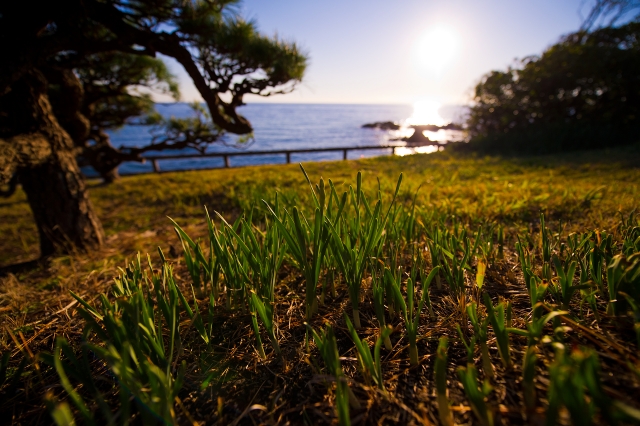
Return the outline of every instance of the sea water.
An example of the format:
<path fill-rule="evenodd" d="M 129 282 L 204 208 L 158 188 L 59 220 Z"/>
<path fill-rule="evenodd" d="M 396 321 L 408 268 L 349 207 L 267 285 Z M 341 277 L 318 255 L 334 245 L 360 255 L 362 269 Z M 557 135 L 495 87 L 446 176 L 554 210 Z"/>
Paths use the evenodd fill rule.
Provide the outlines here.
<path fill-rule="evenodd" d="M 412 115 L 412 105 L 373 105 L 252 103 L 238 108 L 239 113 L 247 118 L 254 128 L 253 138 L 241 148 L 234 147 L 234 136 L 229 136 L 226 142 L 216 142 L 207 147 L 206 152 L 243 152 L 318 148 L 372 146 L 398 144 L 392 140 L 406 135 L 407 128 L 396 131 L 362 128 L 362 124 L 383 121 L 403 123 Z M 154 129 L 150 126 L 127 125 L 120 129 L 109 132 L 113 146 L 144 146 L 151 143 Z M 157 161 L 161 171 L 224 167 L 223 158 L 205 158 L 171 159 Z M 262 164 L 284 164 L 287 158 L 282 154 L 229 157 L 231 167 Z M 194 112 L 186 103 L 156 104 L 157 112 L 166 117 L 187 117 Z M 312 153 L 295 153 L 291 155 L 291 163 L 310 161 L 337 160 L 342 159 L 342 151 Z M 151 162 L 142 163 L 132 162 L 123 163 L 118 169 L 122 175 L 153 171 Z M 390 149 L 374 150 L 349 150 L 348 159 L 391 154 Z M 179 155 L 197 153 L 192 148 L 179 151 L 148 152 L 144 155 Z M 83 168 L 85 174 L 94 175 L 90 168 Z M 445 108 L 442 115 L 446 119 L 446 113 Z"/>

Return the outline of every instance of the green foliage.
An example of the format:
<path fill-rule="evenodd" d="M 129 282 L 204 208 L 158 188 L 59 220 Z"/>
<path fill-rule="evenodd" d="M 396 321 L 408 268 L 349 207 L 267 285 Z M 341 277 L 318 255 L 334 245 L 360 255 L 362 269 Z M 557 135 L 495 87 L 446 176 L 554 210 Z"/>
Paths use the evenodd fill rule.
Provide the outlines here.
<path fill-rule="evenodd" d="M 253 130 L 248 120 L 239 114 L 237 108 L 243 105 L 247 95 L 268 96 L 291 92 L 302 79 L 307 65 L 307 56 L 295 43 L 259 33 L 255 22 L 242 19 L 237 10 L 238 0 L 194 1 L 169 0 L 155 1 L 138 1 L 131 4 L 114 1 L 88 0 L 81 7 L 68 3 L 49 8 L 38 8 L 26 3 L 0 7 L 0 26 L 6 30 L 2 37 L 10 36 L 20 54 L 4 55 L 7 66 L 0 70 L 1 93 L 8 93 L 31 72 L 37 74 L 52 105 L 56 121 L 71 137 L 84 165 L 89 164 L 106 179 L 115 179 L 118 165 L 124 161 L 141 161 L 144 152 L 191 147 L 203 152 L 209 144 L 219 141 L 225 133 L 243 135 L 235 141 L 244 143 Z M 178 82 L 158 54 L 170 58 L 183 67 L 206 105 L 193 105 L 197 117 L 163 119 L 154 107 L 154 95 L 163 95 L 179 100 Z M 135 147 L 113 147 L 107 132 L 127 124 L 155 124 L 157 128 L 151 144 Z M 27 131 L 10 118 L 2 126 L 12 136 Z"/>
<path fill-rule="evenodd" d="M 443 255 L 443 259 L 441 262 L 442 270 L 452 292 L 459 299 L 464 296 L 465 288 L 465 277 L 466 271 L 471 269 L 469 263 L 473 257 L 477 252 L 480 241 L 481 229 L 476 233 L 474 245 L 471 244 L 471 240 L 467 237 L 467 233 L 466 229 L 458 233 L 454 232 L 446 232 L 443 239 L 443 245 L 441 245 L 439 250 Z M 462 252 L 462 257 L 460 260 L 456 254 Z M 450 264 L 446 259 L 450 259 Z"/>
<path fill-rule="evenodd" d="M 409 344 L 410 362 L 412 366 L 417 366 L 419 362 L 417 346 L 417 335 L 422 309 L 428 296 L 428 291 L 430 283 L 438 272 L 439 267 L 435 267 L 430 273 L 422 285 L 422 294 L 418 299 L 417 290 L 412 279 L 407 279 L 406 300 L 403 296 L 400 288 L 401 284 L 399 281 L 395 280 L 389 269 L 385 269 L 385 277 L 393 284 L 391 286 L 396 303 L 400 308 L 404 322 Z"/>
<path fill-rule="evenodd" d="M 620 292 L 624 293 L 637 304 L 640 303 L 640 253 L 635 253 L 627 257 L 621 254 L 614 256 L 607 269 L 607 277 L 610 301 L 609 308 L 609 312 L 614 315 L 624 312 L 627 306 L 624 298 L 619 298 Z"/>
<path fill-rule="evenodd" d="M 385 290 L 388 286 L 385 286 L 385 279 L 382 273 L 372 269 L 371 278 L 372 278 L 371 285 L 374 308 L 378 322 L 380 334 L 383 338 L 384 345 L 387 350 L 392 350 L 392 346 L 388 332 L 385 336 L 384 330 L 386 329 L 385 310 L 386 312 L 384 303 L 385 299 Z"/>
<path fill-rule="evenodd" d="M 428 249 L 431 257 L 431 262 L 433 267 L 439 266 L 443 260 L 442 253 L 442 243 L 441 239 L 440 228 L 436 225 L 430 232 L 428 231 L 429 238 L 427 242 Z M 441 291 L 440 273 L 436 277 L 437 289 Z"/>
<path fill-rule="evenodd" d="M 413 366 L 419 363 L 417 344 L 420 321 L 429 312 L 431 328 L 424 333 L 427 346 L 435 333 L 457 331 L 461 341 L 456 343 L 457 364 L 466 364 L 447 385 L 447 337 L 442 337 L 435 353 L 434 380 L 440 421 L 445 425 L 454 423 L 446 389 L 461 385 L 476 416 L 482 424 L 491 424 L 495 410 L 486 400 L 493 384 L 499 391 L 491 395 L 492 404 L 503 404 L 502 391 L 512 392 L 526 421 L 537 421 L 548 407 L 550 423 L 567 408 L 572 417 L 595 414 L 595 421 L 631 421 L 636 410 L 619 402 L 609 388 L 612 378 L 597 371 L 613 372 L 610 363 L 637 373 L 633 352 L 611 336 L 640 337 L 638 303 L 635 297 L 637 222 L 625 215 L 613 232 L 591 230 L 565 235 L 542 220 L 540 233 L 511 225 L 510 236 L 520 235 L 516 247 L 520 262 L 515 262 L 503 235 L 505 262 L 496 262 L 500 225 L 419 209 L 415 196 L 398 192 L 398 183 L 387 180 L 388 197 L 383 198 L 380 183 L 377 206 L 370 206 L 364 194 L 369 192 L 360 177 L 355 190 L 339 199 L 334 183 L 311 185 L 309 177 L 301 174 L 305 189 L 299 198 L 280 194 L 261 210 L 247 202 L 248 208 L 229 223 L 220 213 L 206 219 L 209 237 L 192 238 L 173 221 L 184 254 L 177 259 L 178 277 L 160 250 L 161 268 L 143 268 L 139 258 L 120 273 L 110 294 L 96 303 L 77 297 L 78 311 L 86 329 L 81 341 L 57 340 L 52 354 L 37 357 L 59 380 L 45 400 L 53 420 L 59 424 L 75 422 L 123 424 L 134 417 L 142 422 L 176 422 L 177 395 L 199 389 L 214 393 L 237 369 L 235 353 L 243 352 L 241 362 L 250 359 L 259 375 L 266 370 L 291 379 L 291 354 L 302 354 L 303 360 L 295 359 L 295 377 L 308 366 L 323 375 L 313 377 L 328 385 L 340 424 L 349 424 L 349 404 L 355 410 L 360 404 L 348 385 L 359 380 L 356 365 L 366 386 L 358 387 L 358 398 L 368 394 L 369 403 L 377 404 L 376 397 L 397 398 L 398 374 L 391 374 L 408 359 Z M 305 340 L 297 325 L 286 325 L 282 306 L 294 323 L 300 324 L 302 293 L 308 292 L 307 271 L 314 273 L 313 297 L 321 280 L 336 281 L 331 299 L 320 311 L 326 322 L 344 314 L 346 326 L 342 331 L 328 325 L 317 333 L 308 325 Z M 344 307 L 350 291 L 345 273 L 362 267 L 358 300 L 368 319 L 377 319 L 377 328 L 357 331 Z M 551 365 L 546 344 L 558 346 L 574 337 L 606 344 L 607 363 L 560 351 Z M 608 335 L 600 334 L 592 321 L 594 315 L 575 315 L 583 302 L 576 297 L 577 291 L 603 314 L 605 305 L 616 306 L 616 316 L 602 315 L 599 323 L 609 328 Z M 27 371 L 16 369 L 19 360 L 4 356 L 0 365 L 0 390 L 2 394 Z M 522 362 L 522 378 L 504 386 L 503 368 L 494 369 L 489 348 L 495 345 L 505 367 Z M 472 258 L 492 269 L 481 289 L 469 284 Z M 453 285 L 436 292 L 430 284 L 448 265 L 450 274 L 462 270 L 462 282 L 443 274 Z M 391 324 L 409 340 L 409 357 L 390 343 Z M 299 350 L 305 345 L 310 356 L 310 335 L 324 361 L 322 370 Z M 316 235 L 324 236 L 326 251 L 322 261 L 314 257 Z M 334 247 L 338 240 L 354 252 L 366 251 L 368 256 L 344 256 Z M 246 335 L 213 332 L 225 321 Z M 385 223 L 378 237 L 368 235 L 380 227 L 366 224 L 378 216 Z M 475 362 L 476 348 L 480 353 L 484 383 L 479 382 Z M 438 252 L 432 269 L 427 264 L 426 246 Z M 494 275 L 506 266 L 508 283 L 503 286 Z M 497 292 L 506 298 L 494 306 L 489 295 Z M 356 357 L 341 359 L 334 329 L 338 334 L 341 350 Z M 230 421 L 219 407 L 218 422 Z M 379 208 L 383 200 L 391 200 L 390 210 Z M 549 399 L 541 398 L 541 389 L 549 386 Z M 262 199 L 266 191 L 247 192 Z M 539 379 L 548 369 L 551 382 Z M 184 371 L 180 366 L 185 361 L 194 366 Z M 268 335 L 273 351 L 262 343 Z M 528 290 L 530 308 L 522 303 Z M 298 219 L 286 213 L 296 207 Z M 251 359 L 253 343 L 259 356 Z M 366 249 L 365 241 L 373 241 L 374 248 Z M 242 380 L 254 373 L 244 369 Z M 559 305 L 547 304 L 552 295 Z M 481 296 L 485 306 L 476 305 Z"/>
<path fill-rule="evenodd" d="M 518 153 L 537 153 L 609 146 L 636 141 L 638 110 L 638 84 L 635 71 L 639 66 L 638 57 L 640 23 L 632 22 L 619 27 L 598 29 L 592 32 L 582 31 L 565 36 L 541 55 L 524 58 L 516 66 L 505 71 L 493 71 L 485 76 L 475 89 L 474 102 L 467 124 L 474 145 L 478 148 L 503 154 Z"/>
<path fill-rule="evenodd" d="M 75 426 L 75 420 L 69 404 L 65 403 L 60 403 L 56 404 L 56 401 L 52 398 L 46 399 L 46 401 L 50 414 L 55 424 L 59 426 Z"/>
<path fill-rule="evenodd" d="M 518 241 L 515 245 L 516 251 L 518 255 L 518 258 L 523 275 L 524 281 L 526 285 L 531 286 L 532 279 L 535 275 L 533 271 L 533 257 L 529 250 L 527 249 L 526 244 L 521 241 L 518 235 Z M 530 292 L 531 301 L 533 306 L 538 300 L 538 298 Z"/>
<path fill-rule="evenodd" d="M 474 365 L 474 356 L 475 348 L 478 338 L 475 334 L 468 342 L 460 326 L 460 324 L 456 324 L 456 329 L 460 338 L 460 339 L 464 346 L 467 352 L 467 364 Z"/>
<path fill-rule="evenodd" d="M 628 256 L 640 251 L 640 224 L 635 209 L 626 217 L 622 216 L 617 230 L 620 232 L 622 239 L 622 253 Z"/>
<path fill-rule="evenodd" d="M 330 224 L 327 220 L 331 214 L 333 200 L 335 199 L 337 208 L 335 215 L 335 220 L 339 220 L 346 202 L 346 191 L 340 201 L 333 185 L 330 180 L 330 193 L 326 193 L 324 181 L 321 179 L 315 190 L 304 169 L 301 165 L 300 167 L 309 185 L 315 205 L 315 212 L 313 221 L 309 222 L 303 213 L 299 211 L 294 205 L 291 216 L 286 210 L 284 215 L 273 210 L 269 204 L 263 201 L 279 230 L 282 234 L 291 254 L 304 274 L 306 287 L 305 298 L 306 302 L 305 307 L 307 321 L 311 318 L 318 308 L 316 290 L 319 282 L 321 269 L 330 243 L 331 235 Z M 290 228 L 286 223 L 294 225 Z"/>
<path fill-rule="evenodd" d="M 328 217 L 326 221 L 331 237 L 331 249 L 338 265 L 346 282 L 352 306 L 354 323 L 356 328 L 361 328 L 359 313 L 360 289 L 364 274 L 371 261 L 372 254 L 379 252 L 386 223 L 399 191 L 402 181 L 402 174 L 399 176 L 391 202 L 386 212 L 383 212 L 382 201 L 382 195 L 379 190 L 375 207 L 371 209 L 362 187 L 362 174 L 358 172 L 356 189 L 350 186 L 350 199 L 353 210 L 352 214 L 341 215 L 345 201 L 340 203 L 340 207 L 337 216 L 333 218 Z"/>
<path fill-rule="evenodd" d="M 481 351 L 483 371 L 487 378 L 494 378 L 494 369 L 490 357 L 487 344 L 488 336 L 489 317 L 485 317 L 483 320 L 478 314 L 478 308 L 476 303 L 472 302 L 466 306 L 466 312 L 474 331 L 474 335 L 473 340 L 477 340 L 480 345 Z M 469 357 L 469 351 L 472 350 L 465 342 L 465 346 L 467 346 L 468 354 Z"/>
<path fill-rule="evenodd" d="M 539 319 L 542 314 L 543 310 L 542 306 L 539 306 L 543 303 L 545 295 L 548 289 L 548 284 L 541 280 L 535 276 L 531 276 L 529 283 L 529 292 L 533 313 L 532 311 L 533 320 Z"/>
<path fill-rule="evenodd" d="M 547 424 L 556 424 L 561 406 L 567 407 L 574 425 L 589 425 L 594 424 L 595 416 L 598 411 L 603 422 L 612 425 L 617 424 L 622 420 L 640 420 L 634 410 L 629 410 L 625 404 L 612 401 L 605 392 L 600 381 L 599 363 L 596 353 L 591 350 L 583 348 L 570 351 L 562 345 L 556 344 L 556 360 L 549 368 L 550 385 L 548 393 L 549 406 L 547 412 Z"/>
<path fill-rule="evenodd" d="M 274 319 L 275 313 L 275 287 L 278 273 L 286 254 L 286 246 L 281 239 L 279 229 L 268 222 L 264 233 L 245 220 L 241 221 L 241 232 L 239 236 L 230 225 L 218 214 L 225 228 L 237 244 L 237 251 L 241 252 L 248 260 L 249 267 L 252 271 L 252 286 L 249 304 L 253 316 L 254 330 L 257 326 L 256 313 L 264 324 L 276 354 L 280 355 L 280 349 L 276 335 L 276 328 Z M 274 207 L 275 211 L 280 211 L 277 195 Z M 259 334 L 256 330 L 256 336 L 259 340 Z"/>
<path fill-rule="evenodd" d="M 510 355 L 509 340 L 509 336 L 507 328 L 507 324 L 505 321 L 505 307 L 503 302 L 499 303 L 497 307 L 494 307 L 488 294 L 484 293 L 483 297 L 484 304 L 487 310 L 487 318 L 493 329 L 497 342 L 499 353 L 504 365 L 507 369 L 511 367 L 512 363 Z"/>
<path fill-rule="evenodd" d="M 134 153 L 140 153 L 151 150 L 156 151 L 168 149 L 176 149 L 193 148 L 203 153 L 208 145 L 222 140 L 225 134 L 224 130 L 216 124 L 212 122 L 210 113 L 206 110 L 205 106 L 197 102 L 190 103 L 191 112 L 191 116 L 184 118 L 178 118 L 174 116 L 167 118 L 157 115 L 148 115 L 146 119 L 146 124 L 151 124 L 154 126 L 151 130 L 152 138 L 152 143 L 146 147 L 142 148 L 130 148 L 125 150 Z M 248 142 L 248 138 L 238 139 L 238 145 Z"/>
<path fill-rule="evenodd" d="M 573 284 L 574 277 L 577 265 L 577 262 L 568 260 L 563 264 L 556 255 L 553 258 L 553 262 L 556 268 L 557 280 L 554 280 L 554 285 L 548 289 L 554 295 L 555 299 L 560 303 L 562 308 L 566 309 L 568 306 L 574 293 L 579 290 L 583 286 L 577 286 Z"/>
<path fill-rule="evenodd" d="M 307 327 L 311 330 L 315 343 L 319 350 L 329 374 L 333 375 L 337 384 L 336 407 L 338 412 L 339 422 L 341 426 L 350 426 L 349 405 L 350 395 L 352 395 L 341 367 L 340 360 L 335 337 L 332 327 L 328 325 L 320 335 L 307 324 Z"/>
<path fill-rule="evenodd" d="M 543 341 L 544 333 L 544 326 L 551 320 L 557 320 L 561 316 L 566 315 L 570 312 L 566 311 L 555 310 L 542 317 L 538 318 L 534 318 L 529 322 L 527 324 L 527 330 L 523 330 L 515 328 L 508 327 L 506 331 L 510 333 L 523 336 L 528 337 L 529 341 L 529 347 L 533 346 Z M 562 331 L 562 327 L 558 327 L 554 332 L 558 332 Z"/>
<path fill-rule="evenodd" d="M 466 367 L 458 367 L 458 375 L 470 404 L 474 413 L 483 426 L 492 426 L 494 423 L 493 413 L 487 405 L 485 398 L 489 395 L 492 390 L 492 388 L 487 380 L 485 380 L 481 388 L 478 388 L 477 370 L 473 365 L 469 365 Z"/>
<path fill-rule="evenodd" d="M 617 293 L 625 298 L 630 308 L 634 324 L 634 330 L 636 334 L 638 349 L 640 352 L 640 306 L 637 301 L 632 298 L 631 296 L 624 292 L 620 291 Z"/>
<path fill-rule="evenodd" d="M 85 57 L 75 70 L 84 90 L 84 101 L 83 112 L 90 121 L 94 132 L 118 129 L 124 125 L 133 118 L 157 114 L 152 97 L 145 89 L 155 93 L 169 95 L 177 100 L 180 96 L 179 86 L 175 76 L 171 74 L 163 60 L 142 55 L 130 54 L 119 52 L 106 52 Z M 60 92 L 53 95 L 54 109 L 57 96 L 65 96 L 64 92 Z"/>
<path fill-rule="evenodd" d="M 53 355 L 42 354 L 44 361 L 56 370 L 63 388 L 86 424 L 96 424 L 86 398 L 80 395 L 72 383 L 72 379 L 80 384 L 98 407 L 106 424 L 128 424 L 133 403 L 144 423 L 162 422 L 172 424 L 176 422 L 174 401 L 182 385 L 185 364 L 177 365 L 178 348 L 180 344 L 179 318 L 181 301 L 193 322 L 195 315 L 175 283 L 170 266 L 163 264 L 159 275 L 151 273 L 151 280 L 143 270 L 138 257 L 118 278 L 113 289 L 114 303 L 110 302 L 106 296 L 102 295 L 100 306 L 94 308 L 74 294 L 81 305 L 79 312 L 85 322 L 85 336 L 95 335 L 102 344 L 83 343 L 79 356 L 63 337 L 57 340 Z M 96 356 L 107 368 L 108 381 L 113 383 L 115 395 L 119 397 L 120 407 L 117 411 L 110 407 L 106 397 L 97 385 L 96 373 L 90 361 L 90 354 Z M 52 415 L 57 422 L 68 418 L 68 409 L 63 406 L 52 405 Z M 202 336 L 204 327 L 195 325 Z"/>
<path fill-rule="evenodd" d="M 353 341 L 356 346 L 359 362 L 364 376 L 367 381 L 371 381 L 381 390 L 385 392 L 381 363 L 380 353 L 382 342 L 385 338 L 388 338 L 391 333 L 392 329 L 385 327 L 381 332 L 374 346 L 374 355 L 372 356 L 369 346 L 365 339 L 360 339 L 353 325 L 346 314 L 344 318 Z"/>
<path fill-rule="evenodd" d="M 452 415 L 449 406 L 447 383 L 447 358 L 448 340 L 446 336 L 442 336 L 439 340 L 434 368 L 434 379 L 436 386 L 436 391 L 438 407 L 438 412 L 440 420 L 443 425 L 450 426 L 454 424 Z"/>

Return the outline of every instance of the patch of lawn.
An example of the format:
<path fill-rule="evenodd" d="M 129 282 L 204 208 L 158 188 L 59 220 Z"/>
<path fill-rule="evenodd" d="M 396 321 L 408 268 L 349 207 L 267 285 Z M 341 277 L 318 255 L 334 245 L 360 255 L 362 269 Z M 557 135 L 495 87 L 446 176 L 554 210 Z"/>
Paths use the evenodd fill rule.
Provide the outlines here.
<path fill-rule="evenodd" d="M 76 421 L 122 424 L 128 421 L 177 423 L 360 423 L 364 424 L 442 422 L 497 424 L 549 421 L 568 422 L 638 422 L 640 346 L 640 224 L 633 211 L 640 205 L 640 146 L 614 150 L 512 159 L 448 153 L 304 164 L 309 183 L 298 166 L 270 166 L 126 177 L 109 187 L 90 182 L 91 196 L 107 232 L 107 245 L 96 252 L 59 257 L 30 271 L 0 278 L 0 314 L 7 326 L 0 335 L 3 357 L 0 391 L 5 411 L 23 423 L 75 417 Z M 24 196 L 19 192 L 0 204 L 0 217 L 15 220 L 13 227 L 2 221 L 4 265 L 38 254 Z M 400 172 L 403 184 L 394 198 Z M 167 215 L 180 225 L 175 230 Z"/>

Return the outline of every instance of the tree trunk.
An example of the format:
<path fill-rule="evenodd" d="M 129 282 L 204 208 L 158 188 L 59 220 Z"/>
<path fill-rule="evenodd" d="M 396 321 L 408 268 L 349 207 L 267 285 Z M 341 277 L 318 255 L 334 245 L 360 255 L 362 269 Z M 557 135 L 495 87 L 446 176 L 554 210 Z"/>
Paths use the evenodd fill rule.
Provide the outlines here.
<path fill-rule="evenodd" d="M 94 145 L 86 147 L 83 151 L 83 155 L 91 166 L 98 172 L 103 179 L 105 184 L 112 183 L 119 179 L 118 167 L 122 162 L 122 156 L 120 152 L 111 146 L 110 138 L 107 133 L 100 129 L 92 131 L 91 138 L 95 141 Z"/>
<path fill-rule="evenodd" d="M 117 167 L 114 168 L 101 174 L 101 176 L 103 179 L 105 184 L 113 183 L 114 182 L 118 180 L 119 180 L 120 176 Z"/>
<path fill-rule="evenodd" d="M 48 256 L 57 252 L 71 252 L 75 248 L 84 251 L 92 247 L 100 246 L 103 242 L 103 231 L 99 220 L 88 197 L 82 175 L 76 163 L 75 156 L 70 153 L 57 153 L 55 160 L 43 165 L 26 169 L 22 169 L 19 173 L 19 179 L 26 194 L 38 228 L 40 239 L 41 256 Z"/>
<path fill-rule="evenodd" d="M 6 114 L 4 118 L 13 122 L 9 127 L 0 126 L 2 130 L 10 129 L 17 133 L 6 139 L 10 143 L 17 144 L 24 135 L 39 135 L 48 142 L 46 161 L 30 162 L 28 158 L 23 158 L 17 166 L 18 178 L 26 194 L 34 216 L 40 236 L 41 256 L 46 256 L 59 252 L 70 252 L 75 248 L 84 250 L 103 244 L 104 236 L 100 222 L 89 200 L 84 181 L 76 161 L 73 141 L 60 125 L 54 115 L 46 93 L 46 83 L 40 73 L 33 71 L 11 87 L 11 92 L 3 97 L 2 108 Z M 13 108 L 6 107 L 13 104 Z"/>
<path fill-rule="evenodd" d="M 84 90 L 81 82 L 72 70 L 64 69 L 48 68 L 45 76 L 50 84 L 48 93 L 57 121 L 69 135 L 77 148 L 82 149 L 82 154 L 90 163 L 93 168 L 99 172 L 105 183 L 111 183 L 119 179 L 118 166 L 121 162 L 118 151 L 111 147 L 109 135 L 101 129 L 91 129 L 91 122 L 80 112 L 83 107 Z M 87 145 L 90 137 L 95 140 L 96 144 L 92 146 Z M 52 90 L 51 82 L 60 87 Z"/>

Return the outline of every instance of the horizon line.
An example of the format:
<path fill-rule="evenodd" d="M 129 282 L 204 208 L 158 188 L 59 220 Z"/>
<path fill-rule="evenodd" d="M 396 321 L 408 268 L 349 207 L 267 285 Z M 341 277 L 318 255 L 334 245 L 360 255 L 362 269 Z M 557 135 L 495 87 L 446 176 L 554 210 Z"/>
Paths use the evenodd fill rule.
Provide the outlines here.
<path fill-rule="evenodd" d="M 252 101 L 248 102 L 245 102 L 242 106 L 250 104 L 261 104 L 268 105 L 266 104 L 283 105 L 343 105 L 347 106 L 349 105 L 358 106 L 362 105 L 379 106 L 405 106 L 412 107 L 413 103 L 376 103 L 354 102 L 281 102 Z M 181 101 L 167 102 L 155 102 L 153 103 L 163 105 L 186 104 L 194 103 L 194 101 L 185 101 L 179 100 Z M 447 106 L 458 106 L 463 107 L 469 105 L 460 103 L 442 103 L 440 107 Z M 205 104 L 205 101 L 195 101 L 201 104 Z"/>

